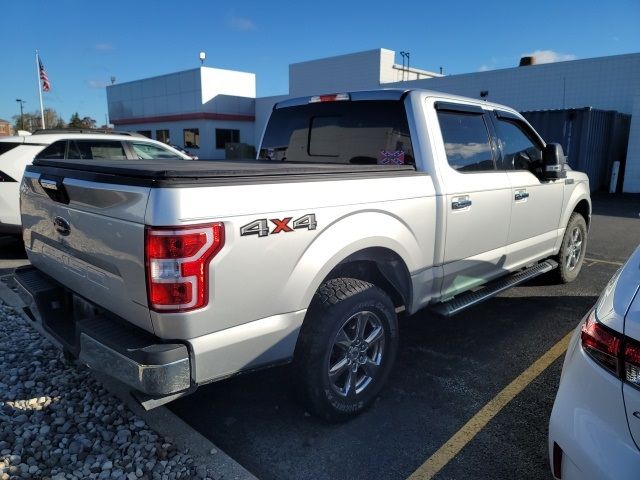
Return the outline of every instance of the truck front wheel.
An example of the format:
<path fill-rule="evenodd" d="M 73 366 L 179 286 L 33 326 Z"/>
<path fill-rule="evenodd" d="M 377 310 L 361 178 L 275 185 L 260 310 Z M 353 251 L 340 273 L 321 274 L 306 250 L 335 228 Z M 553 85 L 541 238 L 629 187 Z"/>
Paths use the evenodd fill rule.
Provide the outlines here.
<path fill-rule="evenodd" d="M 383 290 L 367 282 L 350 278 L 337 278 L 325 282 L 315 294 L 302 328 L 296 350 L 294 368 L 299 392 L 304 402 L 313 413 L 330 421 L 343 421 L 362 412 L 373 402 L 386 381 L 394 362 L 398 346 L 397 316 L 392 302 Z"/>
<path fill-rule="evenodd" d="M 559 265 L 557 269 L 558 280 L 562 283 L 569 283 L 576 279 L 581 269 L 586 250 L 587 242 L 587 228 L 585 219 L 581 214 L 574 212 L 571 216 L 568 222 L 558 256 L 558 261 Z"/>

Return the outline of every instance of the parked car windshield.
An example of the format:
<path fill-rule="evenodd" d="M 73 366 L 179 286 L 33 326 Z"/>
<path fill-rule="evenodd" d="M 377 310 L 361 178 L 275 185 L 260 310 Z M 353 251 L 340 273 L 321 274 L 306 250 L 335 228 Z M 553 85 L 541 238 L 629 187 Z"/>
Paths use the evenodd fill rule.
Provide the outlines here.
<path fill-rule="evenodd" d="M 274 110 L 268 124 L 259 155 L 259 159 L 311 163 L 368 164 L 411 165 L 415 164 L 405 108 L 401 101 L 336 101 L 316 103 L 278 109 Z"/>

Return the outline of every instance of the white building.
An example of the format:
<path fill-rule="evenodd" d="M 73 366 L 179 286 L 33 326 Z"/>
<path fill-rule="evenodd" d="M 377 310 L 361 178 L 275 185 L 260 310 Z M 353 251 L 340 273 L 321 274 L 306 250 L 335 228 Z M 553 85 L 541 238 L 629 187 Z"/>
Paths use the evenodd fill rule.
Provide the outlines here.
<path fill-rule="evenodd" d="M 549 110 L 589 107 L 605 110 L 612 110 L 632 115 L 627 150 L 626 167 L 623 192 L 640 192 L 640 53 L 631 54 L 526 66 L 482 72 L 454 75 L 431 79 L 397 83 L 392 86 L 431 89 L 481 99 L 480 92 L 486 92 L 486 100 L 508 105 L 520 111 Z"/>
<path fill-rule="evenodd" d="M 396 53 L 384 48 L 289 65 L 289 95 L 255 99 L 255 78 L 253 74 L 203 68 L 107 87 L 110 120 L 120 128 L 150 132 L 155 139 L 158 131 L 169 130 L 171 142 L 182 146 L 192 136 L 190 129 L 198 130 L 200 145 L 199 158 L 224 158 L 223 141 L 238 141 L 258 146 L 267 120 L 275 103 L 286 98 L 316 94 L 393 87 L 430 89 L 503 103 L 522 111 L 592 107 L 632 115 L 623 188 L 624 192 L 640 192 L 640 53 L 562 62 L 446 76 L 396 63 Z"/>
<path fill-rule="evenodd" d="M 110 121 L 119 129 L 140 132 L 151 138 L 185 147 L 201 158 L 225 158 L 225 142 L 240 142 L 253 143 L 254 138 L 255 84 L 255 74 L 203 67 L 196 69 L 113 85 L 107 87 L 107 100 Z"/>

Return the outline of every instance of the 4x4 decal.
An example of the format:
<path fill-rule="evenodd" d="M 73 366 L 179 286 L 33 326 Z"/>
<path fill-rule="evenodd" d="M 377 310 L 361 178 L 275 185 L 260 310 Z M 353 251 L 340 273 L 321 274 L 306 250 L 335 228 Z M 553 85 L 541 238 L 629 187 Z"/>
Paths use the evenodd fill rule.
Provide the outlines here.
<path fill-rule="evenodd" d="M 307 214 L 292 221 L 293 217 L 286 217 L 282 219 L 266 219 L 266 218 L 255 220 L 241 227 L 240 232 L 241 236 L 256 235 L 263 237 L 271 234 L 286 233 L 292 232 L 297 229 L 316 230 L 317 224 L 315 214 Z M 273 226 L 273 230 L 269 231 L 271 226 Z"/>

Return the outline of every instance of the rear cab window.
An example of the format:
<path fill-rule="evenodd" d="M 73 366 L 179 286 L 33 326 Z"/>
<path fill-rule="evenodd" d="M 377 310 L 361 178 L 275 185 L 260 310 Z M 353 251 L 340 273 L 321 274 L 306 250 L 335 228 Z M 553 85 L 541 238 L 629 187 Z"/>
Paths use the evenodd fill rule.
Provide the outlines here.
<path fill-rule="evenodd" d="M 311 163 L 364 164 L 395 165 L 414 165 L 415 161 L 406 114 L 403 102 L 399 100 L 364 100 L 362 101 L 342 101 L 313 103 L 274 110 L 267 126 L 258 158 L 266 160 Z"/>

